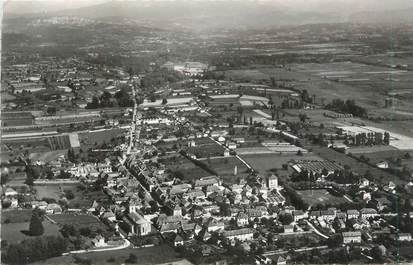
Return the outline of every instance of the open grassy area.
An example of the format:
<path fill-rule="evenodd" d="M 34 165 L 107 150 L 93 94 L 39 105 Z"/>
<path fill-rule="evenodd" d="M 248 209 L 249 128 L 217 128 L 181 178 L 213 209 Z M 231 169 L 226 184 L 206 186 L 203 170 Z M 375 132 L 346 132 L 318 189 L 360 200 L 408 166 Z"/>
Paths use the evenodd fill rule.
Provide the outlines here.
<path fill-rule="evenodd" d="M 199 167 L 193 163 L 188 159 L 182 156 L 177 156 L 172 159 L 167 159 L 161 162 L 165 163 L 167 169 L 169 169 L 172 173 L 176 172 L 180 172 L 178 174 L 182 176 L 184 180 L 189 180 L 198 179 L 202 177 L 210 176 L 211 174 L 208 172 Z"/>
<path fill-rule="evenodd" d="M 50 218 L 58 224 L 62 226 L 66 224 L 71 225 L 72 225 L 78 229 L 83 227 L 87 227 L 95 231 L 99 229 L 103 231 L 107 230 L 107 226 L 100 222 L 100 220 L 93 216 L 84 214 L 57 214 L 53 215 L 48 215 Z"/>
<path fill-rule="evenodd" d="M 95 131 L 84 133 L 79 133 L 79 139 L 82 148 L 89 148 L 95 146 L 95 144 L 97 144 L 110 143 L 112 138 L 115 138 L 120 135 L 126 130 L 123 129 L 109 129 L 111 130 Z"/>
<path fill-rule="evenodd" d="M 392 181 L 397 184 L 405 184 L 406 182 L 396 176 L 385 171 L 381 170 L 377 168 L 361 162 L 345 154 L 338 152 L 326 147 L 322 147 L 314 145 L 309 145 L 304 148 L 311 148 L 315 154 L 325 159 L 335 162 L 344 167 L 345 165 L 349 166 L 351 170 L 360 174 L 365 174 L 367 171 L 370 172 L 371 176 L 376 179 L 376 181 L 384 183 L 389 183 L 387 182 Z"/>
<path fill-rule="evenodd" d="M 56 200 L 56 201 L 60 199 L 62 195 L 62 186 L 60 185 L 35 185 L 34 188 L 36 191 L 36 197 L 40 200 L 44 198 L 51 198 Z"/>
<path fill-rule="evenodd" d="M 337 197 L 332 195 L 325 189 L 315 189 L 313 190 L 297 190 L 296 192 L 302 197 L 303 201 L 311 205 L 323 204 L 327 203 L 332 205 L 347 202 L 347 200 L 342 197 Z"/>
<path fill-rule="evenodd" d="M 121 264 L 125 264 L 125 260 L 129 257 L 130 254 L 134 254 L 138 257 L 137 264 L 155 264 L 172 262 L 176 262 L 182 259 L 177 258 L 177 254 L 172 248 L 167 245 L 160 245 L 160 246 L 145 248 L 137 249 L 131 248 L 120 250 L 111 251 L 95 252 L 88 253 L 82 254 L 77 254 L 77 256 L 82 258 L 91 260 L 91 264 L 101 264 L 99 265 L 110 264 L 115 265 Z M 33 265 L 70 265 L 75 263 L 73 255 L 64 256 L 58 257 L 35 263 Z M 189 264 L 183 261 L 176 264 Z M 109 258 L 113 258 L 115 260 L 110 261 Z"/>
<path fill-rule="evenodd" d="M 2 224 L 1 227 L 1 234 L 2 240 L 5 240 L 9 243 L 16 243 L 29 238 L 32 237 L 24 233 L 24 231 L 28 231 L 30 222 L 13 222 L 15 223 Z M 46 219 L 43 222 L 44 231 L 43 235 L 47 236 L 48 235 L 60 235 L 59 228 L 57 225 L 52 223 Z"/>
<path fill-rule="evenodd" d="M 3 224 L 4 222 L 15 223 L 27 222 L 30 220 L 32 213 L 32 209 L 25 209 L 23 210 L 2 210 L 1 215 L 1 223 Z"/>
<path fill-rule="evenodd" d="M 195 140 L 195 142 L 196 146 L 188 148 L 188 152 L 197 156 L 197 158 L 202 158 L 218 156 L 223 156 L 224 150 L 224 148 L 220 145 L 208 138 L 202 138 L 198 140 Z"/>
<path fill-rule="evenodd" d="M 207 165 L 213 170 L 220 176 L 224 178 L 225 182 L 234 183 L 236 182 L 239 177 L 244 177 L 248 175 L 248 169 L 246 165 L 241 162 L 238 158 L 234 157 L 224 157 L 220 158 L 216 158 L 206 159 L 200 160 L 203 162 Z M 238 174 L 234 175 L 234 171 L 235 165 L 237 168 L 237 173 Z"/>

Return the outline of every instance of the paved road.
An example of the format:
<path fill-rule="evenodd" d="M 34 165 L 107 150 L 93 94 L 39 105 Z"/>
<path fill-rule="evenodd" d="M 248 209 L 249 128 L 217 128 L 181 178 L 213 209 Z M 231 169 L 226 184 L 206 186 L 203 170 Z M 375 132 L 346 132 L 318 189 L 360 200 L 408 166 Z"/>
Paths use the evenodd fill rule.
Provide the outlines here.
<path fill-rule="evenodd" d="M 244 160 L 238 155 L 235 155 L 235 157 L 241 161 L 245 166 L 247 166 L 248 169 L 252 169 L 252 167 Z M 230 151 L 225 145 L 217 141 L 211 137 L 209 136 L 210 139 L 216 143 L 220 145 L 225 149 L 229 151 Z"/>
<path fill-rule="evenodd" d="M 326 249 L 329 247 L 327 246 L 318 246 L 316 247 L 311 247 L 296 249 L 294 249 L 294 252 L 299 252 L 310 251 L 314 249 Z M 270 256 L 274 255 L 285 254 L 289 252 L 291 250 L 279 250 L 277 251 L 268 251 L 263 254 L 265 256 Z"/>
<path fill-rule="evenodd" d="M 313 224 L 312 224 L 307 220 L 305 220 L 307 223 L 311 228 L 312 229 L 313 229 L 315 233 L 326 239 L 330 238 L 329 237 L 323 234 L 315 228 Z"/>

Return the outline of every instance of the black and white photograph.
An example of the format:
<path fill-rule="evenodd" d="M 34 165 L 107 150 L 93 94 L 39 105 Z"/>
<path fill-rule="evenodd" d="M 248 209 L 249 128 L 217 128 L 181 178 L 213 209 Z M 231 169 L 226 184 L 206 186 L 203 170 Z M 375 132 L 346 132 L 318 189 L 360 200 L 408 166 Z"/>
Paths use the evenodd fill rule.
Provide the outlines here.
<path fill-rule="evenodd" d="M 230 265 L 381 264 L 413 264 L 413 0 L 2 0 L 0 7 L 1 37 L 0 131 L 1 265 Z"/>

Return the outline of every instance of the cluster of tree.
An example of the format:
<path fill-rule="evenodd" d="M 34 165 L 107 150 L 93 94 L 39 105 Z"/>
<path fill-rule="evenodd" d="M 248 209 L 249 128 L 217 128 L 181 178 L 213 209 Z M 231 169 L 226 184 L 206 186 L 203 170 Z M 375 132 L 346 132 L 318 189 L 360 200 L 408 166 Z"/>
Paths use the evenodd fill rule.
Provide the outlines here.
<path fill-rule="evenodd" d="M 39 236 L 43 234 L 44 232 L 44 228 L 42 222 L 43 219 L 42 212 L 35 210 L 37 211 L 33 211 L 29 226 L 29 234 L 32 236 Z"/>
<path fill-rule="evenodd" d="M 43 237 L 30 238 L 16 244 L 11 244 L 7 246 L 2 246 L 2 262 L 10 264 L 25 264 L 47 259 L 53 257 L 59 256 L 68 249 L 68 240 L 61 237 L 55 236 L 41 236 Z"/>
<path fill-rule="evenodd" d="M 131 97 L 127 91 L 127 88 L 123 87 L 117 92 L 113 95 L 106 91 L 99 97 L 95 96 L 92 98 L 92 102 L 87 103 L 86 109 L 90 109 L 102 108 L 115 107 L 117 106 L 122 107 L 129 107 L 133 106 L 133 101 Z"/>
<path fill-rule="evenodd" d="M 133 244 L 135 246 L 155 245 L 159 245 L 161 243 L 161 239 L 159 237 L 155 236 L 146 236 L 144 237 L 136 235 L 134 235 L 129 238 L 129 239 Z"/>
<path fill-rule="evenodd" d="M 349 113 L 353 115 L 353 116 L 362 117 L 366 117 L 367 113 L 366 109 L 360 106 L 356 105 L 355 101 L 353 100 L 346 100 L 346 101 L 339 99 L 334 99 L 333 101 L 325 106 L 326 109 L 335 111 L 341 113 Z"/>
<path fill-rule="evenodd" d="M 307 210 L 309 205 L 305 202 L 304 201 L 301 196 L 297 193 L 295 189 L 294 189 L 288 185 L 284 185 L 284 189 L 286 200 L 288 201 L 297 209 L 303 210 Z"/>
<path fill-rule="evenodd" d="M 284 109 L 299 109 L 303 107 L 303 106 L 302 102 L 296 99 L 292 99 L 286 98 L 281 103 L 281 108 Z"/>
<path fill-rule="evenodd" d="M 291 224 L 294 220 L 293 216 L 291 214 L 287 213 L 279 215 L 279 220 L 283 225 L 287 225 Z"/>
<path fill-rule="evenodd" d="M 167 84 L 177 82 L 184 79 L 183 75 L 178 72 L 174 71 L 170 71 L 166 69 L 159 69 L 145 75 L 141 80 L 141 85 L 144 89 L 161 87 Z"/>
<path fill-rule="evenodd" d="M 26 177 L 25 184 L 31 186 L 34 184 L 34 180 L 39 178 L 42 174 L 43 176 L 42 168 L 40 167 L 34 166 L 29 164 L 25 167 Z"/>
<path fill-rule="evenodd" d="M 352 172 L 353 171 L 343 170 L 335 170 L 333 174 L 328 175 L 327 180 L 341 184 L 352 184 L 357 183 L 360 177 Z"/>

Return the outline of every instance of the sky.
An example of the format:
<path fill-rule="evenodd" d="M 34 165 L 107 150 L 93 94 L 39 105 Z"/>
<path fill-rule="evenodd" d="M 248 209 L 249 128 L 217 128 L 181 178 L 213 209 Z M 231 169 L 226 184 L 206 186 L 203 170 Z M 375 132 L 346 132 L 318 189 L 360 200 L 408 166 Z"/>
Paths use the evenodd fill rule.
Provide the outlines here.
<path fill-rule="evenodd" d="M 228 0 L 231 1 L 247 1 L 251 2 L 271 4 L 284 8 L 297 11 L 313 11 L 350 13 L 360 11 L 370 11 L 392 9 L 398 9 L 413 8 L 413 0 Z M 35 13 L 45 11 L 52 11 L 77 8 L 104 3 L 110 1 L 132 1 L 136 2 L 141 1 L 147 2 L 172 1 L 184 1 L 182 0 L 29 0 L 3 0 L 3 6 L 6 13 L 28 13 L 28 11 Z M 195 1 L 199 2 L 208 1 L 213 1 L 217 2 L 222 1 L 229 1 L 227 0 L 185 0 L 188 1 Z"/>

